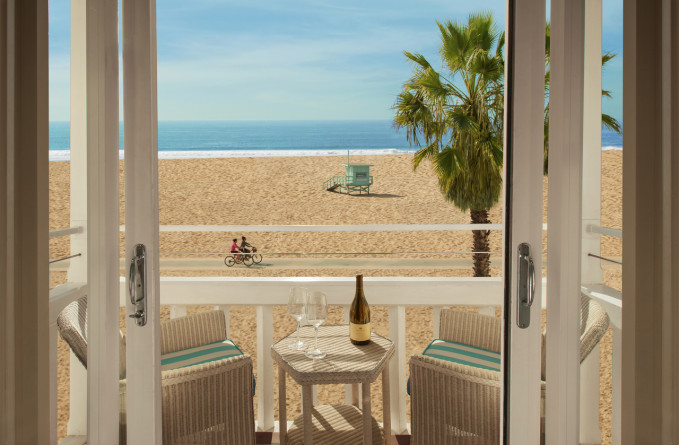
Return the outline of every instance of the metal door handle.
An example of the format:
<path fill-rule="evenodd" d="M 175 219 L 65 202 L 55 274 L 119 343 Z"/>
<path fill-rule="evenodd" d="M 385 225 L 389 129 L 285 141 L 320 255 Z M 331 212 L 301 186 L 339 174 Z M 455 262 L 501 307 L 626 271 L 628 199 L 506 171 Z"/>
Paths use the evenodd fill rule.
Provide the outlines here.
<path fill-rule="evenodd" d="M 522 243 L 518 246 L 517 277 L 517 293 L 518 297 L 517 312 L 517 325 L 521 328 L 527 328 L 530 324 L 530 310 L 534 301 L 535 289 L 535 268 L 534 263 L 530 254 L 530 245 L 527 243 Z"/>
<path fill-rule="evenodd" d="M 146 271 L 146 250 L 144 244 L 137 244 L 134 248 L 134 255 L 131 262 L 128 277 L 128 288 L 130 300 L 135 309 L 135 313 L 128 317 L 135 319 L 137 326 L 144 326 L 147 322 L 147 291 L 146 280 L 147 276 Z"/>

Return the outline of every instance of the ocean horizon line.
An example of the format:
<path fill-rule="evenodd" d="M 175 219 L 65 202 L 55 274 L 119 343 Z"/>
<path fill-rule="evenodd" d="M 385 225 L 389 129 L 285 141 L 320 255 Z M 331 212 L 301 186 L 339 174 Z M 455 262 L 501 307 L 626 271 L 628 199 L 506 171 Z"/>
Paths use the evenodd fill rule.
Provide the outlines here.
<path fill-rule="evenodd" d="M 287 150 L 283 149 L 273 150 L 158 150 L 158 159 L 207 159 L 230 158 L 259 157 L 322 157 L 326 156 L 339 157 L 346 157 L 348 151 L 351 156 L 377 156 L 400 155 L 414 154 L 417 150 L 411 149 L 386 148 L 384 149 L 359 149 L 307 150 Z M 50 150 L 49 161 L 53 162 L 70 161 L 70 150 Z M 622 147 L 614 146 L 604 146 L 601 151 L 622 151 Z M 124 160 L 124 150 L 119 150 L 119 159 Z"/>

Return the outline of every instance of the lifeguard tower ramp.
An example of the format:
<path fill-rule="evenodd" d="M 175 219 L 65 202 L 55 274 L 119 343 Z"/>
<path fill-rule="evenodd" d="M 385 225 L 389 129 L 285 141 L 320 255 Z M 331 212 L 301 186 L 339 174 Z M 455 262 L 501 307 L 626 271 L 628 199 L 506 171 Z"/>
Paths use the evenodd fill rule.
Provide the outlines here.
<path fill-rule="evenodd" d="M 373 178 L 370 174 L 370 168 L 373 164 L 360 164 L 344 163 L 346 175 L 342 176 L 335 176 L 324 182 L 324 190 L 348 194 L 359 193 L 357 194 L 370 193 L 370 187 L 373 183 Z"/>

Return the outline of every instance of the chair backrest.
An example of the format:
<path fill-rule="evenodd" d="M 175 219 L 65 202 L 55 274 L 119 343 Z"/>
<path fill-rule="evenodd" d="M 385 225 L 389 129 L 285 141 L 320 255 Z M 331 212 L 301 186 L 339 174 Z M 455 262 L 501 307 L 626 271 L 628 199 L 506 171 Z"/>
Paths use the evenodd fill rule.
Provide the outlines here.
<path fill-rule="evenodd" d="M 597 302 L 583 294 L 581 297 L 580 338 L 580 363 L 584 360 L 607 332 L 609 325 L 609 318 L 604 308 Z"/>
<path fill-rule="evenodd" d="M 87 297 L 83 297 L 66 306 L 57 317 L 57 328 L 64 341 L 69 345 L 71 349 L 82 364 L 87 370 L 87 329 L 88 325 L 87 306 Z M 123 333 L 119 330 L 119 378 L 124 380 L 126 373 L 126 366 L 125 337 Z"/>
<path fill-rule="evenodd" d="M 581 294 L 580 315 L 580 362 L 581 364 L 599 342 L 608 330 L 609 324 L 609 318 L 605 310 L 600 304 L 583 294 Z M 546 376 L 546 332 L 542 333 L 542 379 L 545 380 Z"/>
<path fill-rule="evenodd" d="M 57 318 L 57 327 L 60 334 L 64 341 L 69 345 L 76 356 L 86 369 L 87 367 L 87 297 L 83 297 L 66 306 Z"/>

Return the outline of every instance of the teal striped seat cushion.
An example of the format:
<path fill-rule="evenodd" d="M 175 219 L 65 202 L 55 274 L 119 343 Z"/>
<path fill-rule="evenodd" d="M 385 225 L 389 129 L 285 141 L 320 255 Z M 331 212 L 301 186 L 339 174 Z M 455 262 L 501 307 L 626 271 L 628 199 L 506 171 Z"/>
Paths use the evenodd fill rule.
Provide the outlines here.
<path fill-rule="evenodd" d="M 469 366 L 500 372 L 501 367 L 501 355 L 500 353 L 460 343 L 435 339 L 423 351 L 422 355 Z M 407 391 L 410 396 L 410 379 L 408 379 Z"/>
<path fill-rule="evenodd" d="M 166 354 L 161 355 L 161 370 L 165 371 L 177 369 L 224 359 L 236 356 L 243 355 L 239 347 L 231 340 L 227 340 L 215 342 L 210 344 L 198 347 L 185 349 Z M 253 386 L 252 395 L 255 396 L 256 384 L 255 378 L 253 374 Z"/>
<path fill-rule="evenodd" d="M 166 354 L 161 355 L 161 370 L 165 371 L 177 369 L 224 359 L 244 354 L 232 340 L 226 340 L 217 342 L 198 347 L 185 349 Z"/>

